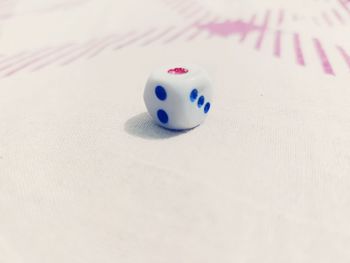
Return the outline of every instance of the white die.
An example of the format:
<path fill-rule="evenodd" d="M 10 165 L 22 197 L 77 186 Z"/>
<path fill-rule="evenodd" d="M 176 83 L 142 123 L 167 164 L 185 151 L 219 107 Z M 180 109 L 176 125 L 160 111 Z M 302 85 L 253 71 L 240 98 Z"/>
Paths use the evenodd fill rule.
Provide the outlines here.
<path fill-rule="evenodd" d="M 146 84 L 144 92 L 144 99 L 148 112 L 157 123 L 162 126 L 169 129 L 180 130 L 194 128 L 203 122 L 207 115 L 210 109 L 212 101 L 212 84 L 206 72 L 202 69 L 196 66 L 189 66 L 187 67 L 163 67 L 156 70 L 151 74 Z"/>

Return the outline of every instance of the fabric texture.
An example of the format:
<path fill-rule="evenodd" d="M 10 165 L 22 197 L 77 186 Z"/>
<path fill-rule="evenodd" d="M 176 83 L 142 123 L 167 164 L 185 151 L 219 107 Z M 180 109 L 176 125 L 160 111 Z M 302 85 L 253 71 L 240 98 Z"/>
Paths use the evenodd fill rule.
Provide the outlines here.
<path fill-rule="evenodd" d="M 125 263 L 204 262 L 272 262 L 343 263 L 350 261 L 350 76 L 349 72 L 350 36 L 350 4 L 345 1 L 168 1 L 156 0 L 144 1 L 40 1 L 0 1 L 2 7 L 0 60 L 0 263 L 121 262 Z M 207 69 L 214 80 L 214 98 L 206 123 L 192 130 L 183 132 L 168 131 L 155 125 L 147 113 L 142 99 L 143 89 L 148 76 L 154 68 L 167 64 L 181 65 L 183 63 L 197 64 Z"/>

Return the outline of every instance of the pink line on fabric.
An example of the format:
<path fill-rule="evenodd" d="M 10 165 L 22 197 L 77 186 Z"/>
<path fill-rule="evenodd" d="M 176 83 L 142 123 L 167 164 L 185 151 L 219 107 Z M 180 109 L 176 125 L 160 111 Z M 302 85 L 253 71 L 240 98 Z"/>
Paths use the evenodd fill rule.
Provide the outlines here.
<path fill-rule="evenodd" d="M 313 39 L 313 40 L 316 51 L 320 59 L 320 61 L 324 71 L 326 74 L 335 75 L 334 71 L 329 60 L 327 55 L 320 41 L 316 38 Z"/>
<path fill-rule="evenodd" d="M 99 43 L 97 39 L 94 39 L 84 44 L 75 50 L 78 51 L 78 55 L 73 54 L 74 56 L 73 58 L 71 57 L 64 61 L 59 64 L 63 66 L 69 64 L 77 58 L 81 56 L 85 52 L 91 48 L 95 46 Z M 66 55 L 63 55 L 57 59 L 56 60 L 56 61 L 61 59 L 62 58 L 70 57 L 68 56 L 72 53 L 70 53 Z"/>
<path fill-rule="evenodd" d="M 189 41 L 193 40 L 198 37 L 198 35 L 202 33 L 204 31 L 202 31 L 198 29 L 199 30 L 197 30 L 191 35 L 187 38 L 187 41 Z"/>
<path fill-rule="evenodd" d="M 294 49 L 296 57 L 296 60 L 298 64 L 304 66 L 305 64 L 305 62 L 302 49 L 301 47 L 301 43 L 299 34 L 295 33 L 293 37 Z"/>
<path fill-rule="evenodd" d="M 203 32 L 204 31 L 200 30 L 197 26 L 197 29 L 194 33 L 189 36 L 188 36 L 186 40 L 189 41 L 194 40 L 197 36 Z M 211 21 L 209 22 L 213 22 L 216 21 L 214 20 L 219 18 L 214 18 L 216 19 L 214 19 Z"/>
<path fill-rule="evenodd" d="M 275 33 L 274 51 L 274 54 L 276 57 L 280 57 L 281 55 L 281 37 L 282 33 L 281 30 L 277 30 Z"/>
<path fill-rule="evenodd" d="M 123 40 L 128 37 L 132 36 L 136 33 L 135 31 L 131 31 L 121 36 L 119 35 L 113 37 L 107 41 L 101 44 L 103 45 L 99 46 L 97 50 L 96 50 L 91 54 L 86 58 L 92 58 L 96 56 L 105 50 L 107 47 L 119 42 Z"/>
<path fill-rule="evenodd" d="M 182 14 L 189 8 L 197 6 L 197 3 L 191 1 L 191 3 L 190 1 L 187 5 L 181 6 L 181 8 L 176 11 L 181 14 Z"/>
<path fill-rule="evenodd" d="M 345 61 L 349 68 L 350 70 L 350 56 L 341 46 L 337 46 L 337 48 L 341 55 Z"/>
<path fill-rule="evenodd" d="M 254 16 L 253 14 L 249 22 L 249 27 L 253 27 L 257 16 L 256 15 L 255 13 Z M 240 42 L 243 42 L 246 38 L 248 36 L 248 32 L 243 32 L 242 36 L 241 37 Z"/>
<path fill-rule="evenodd" d="M 170 32 L 176 28 L 175 26 L 171 26 L 167 28 L 159 34 L 154 37 L 150 39 L 145 42 L 142 43 L 141 46 L 146 46 L 158 40 L 169 33 Z"/>
<path fill-rule="evenodd" d="M 196 8 L 191 12 L 187 14 L 185 12 L 184 17 L 186 18 L 190 18 L 195 15 L 199 13 L 201 11 L 205 9 L 201 6 L 200 6 Z"/>
<path fill-rule="evenodd" d="M 92 45 L 94 46 L 89 47 L 85 50 L 84 50 L 77 56 L 69 61 L 69 63 L 63 63 L 63 65 L 69 64 L 70 63 L 83 56 L 88 54 L 92 51 L 93 51 L 92 55 L 91 55 L 86 58 L 92 58 L 90 57 L 95 56 L 102 51 L 101 48 L 101 44 L 105 49 L 106 45 L 106 42 L 112 44 L 123 40 L 128 39 L 129 36 L 135 34 L 135 33 L 133 30 L 125 35 L 123 39 L 119 38 L 117 38 L 118 41 L 116 41 L 116 37 L 115 35 L 108 36 L 103 38 L 100 40 L 95 44 Z M 123 45 L 123 47 L 128 45 L 137 40 L 138 39 L 132 39 Z M 147 34 L 151 32 L 150 31 L 155 30 L 153 29 L 149 31 L 145 33 Z M 109 41 L 111 40 L 112 42 Z"/>
<path fill-rule="evenodd" d="M 76 55 L 75 55 L 60 63 L 60 65 L 64 66 L 70 64 L 83 56 L 87 54 L 91 51 L 92 51 L 96 48 L 98 48 L 100 44 L 104 42 L 105 39 L 98 39 L 100 40 L 96 40 L 85 48 L 82 47 L 79 51 L 81 51 Z"/>
<path fill-rule="evenodd" d="M 41 64 L 33 69 L 32 71 L 36 71 L 47 66 L 51 65 L 51 64 L 56 62 L 57 61 L 70 55 L 74 52 L 78 50 L 79 50 L 86 45 L 92 44 L 90 43 L 93 41 L 90 41 L 82 45 L 77 46 L 79 45 L 72 46 L 72 49 L 68 50 L 68 51 L 63 53 L 62 55 L 60 54 L 52 59 L 45 62 L 46 63 Z"/>
<path fill-rule="evenodd" d="M 23 57 L 20 56 L 19 59 L 12 61 L 11 59 L 8 64 L 3 65 L 0 69 L 0 71 L 3 71 L 16 65 L 21 62 L 31 58 L 39 54 L 39 55 L 45 52 L 49 49 L 50 50 L 49 48 L 44 48 L 46 49 L 43 49 L 35 51 L 29 53 L 29 52 Z"/>
<path fill-rule="evenodd" d="M 345 24 L 345 20 L 343 18 L 337 10 L 333 8 L 332 11 L 334 15 L 338 20 L 341 24 Z"/>
<path fill-rule="evenodd" d="M 182 29 L 175 34 L 163 41 L 164 44 L 167 43 L 171 42 L 177 39 L 189 30 L 193 28 L 200 23 L 203 19 L 207 18 L 210 14 L 211 13 L 207 12 L 196 21 L 188 25 L 187 25 Z"/>
<path fill-rule="evenodd" d="M 215 19 L 213 19 L 211 23 L 216 23 L 220 20 L 220 16 L 216 16 Z M 211 31 L 210 31 L 207 37 L 209 38 L 213 37 L 214 33 Z"/>
<path fill-rule="evenodd" d="M 25 55 L 29 54 L 29 52 L 27 51 L 24 51 L 20 52 L 12 56 L 8 56 L 4 57 L 4 59 L 0 61 L 0 65 L 2 65 L 2 64 L 17 58 L 22 56 Z"/>
<path fill-rule="evenodd" d="M 348 7 L 349 2 L 341 0 L 338 0 L 338 1 L 344 10 L 350 15 L 350 10 L 349 5 Z"/>
<path fill-rule="evenodd" d="M 151 28 L 151 29 L 145 32 L 140 35 L 136 36 L 125 43 L 122 44 L 114 48 L 114 50 L 117 50 L 125 47 L 133 43 L 142 39 L 155 31 L 157 30 L 155 28 Z"/>
<path fill-rule="evenodd" d="M 91 58 L 95 56 L 102 51 L 100 50 L 102 49 L 109 43 L 116 40 L 117 39 L 121 38 L 121 36 L 117 34 L 113 34 L 103 38 L 98 44 L 95 48 L 86 58 Z"/>
<path fill-rule="evenodd" d="M 323 21 L 324 20 L 328 26 L 333 26 L 333 24 L 328 16 L 324 11 L 322 14 Z"/>
<path fill-rule="evenodd" d="M 279 26 L 281 26 L 284 20 L 285 11 L 282 9 L 280 9 L 279 12 L 277 24 Z"/>
<path fill-rule="evenodd" d="M 57 48 L 48 53 L 38 57 L 33 58 L 32 60 L 28 61 L 21 65 L 4 74 L 4 77 L 10 76 L 16 73 L 17 73 L 23 69 L 32 65 L 44 58 L 45 58 L 62 50 L 61 46 L 60 48 Z M 67 48 L 73 44 L 69 44 L 64 47 L 65 48 Z"/>
<path fill-rule="evenodd" d="M 255 49 L 258 49 L 258 51 L 261 47 L 266 33 L 269 21 L 271 11 L 269 10 L 267 10 L 265 14 L 265 16 L 263 24 L 261 27 L 260 32 L 261 32 L 259 36 L 258 37 L 257 41 L 255 45 Z"/>

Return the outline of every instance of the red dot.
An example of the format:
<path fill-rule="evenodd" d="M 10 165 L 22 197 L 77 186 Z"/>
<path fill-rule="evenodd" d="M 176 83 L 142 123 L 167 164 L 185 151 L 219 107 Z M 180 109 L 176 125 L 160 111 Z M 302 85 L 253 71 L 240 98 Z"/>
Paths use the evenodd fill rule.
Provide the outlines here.
<path fill-rule="evenodd" d="M 184 74 L 188 73 L 188 69 L 184 68 L 179 68 L 181 67 L 177 68 L 169 69 L 168 72 L 170 74 L 176 74 L 176 75 L 180 74 Z"/>

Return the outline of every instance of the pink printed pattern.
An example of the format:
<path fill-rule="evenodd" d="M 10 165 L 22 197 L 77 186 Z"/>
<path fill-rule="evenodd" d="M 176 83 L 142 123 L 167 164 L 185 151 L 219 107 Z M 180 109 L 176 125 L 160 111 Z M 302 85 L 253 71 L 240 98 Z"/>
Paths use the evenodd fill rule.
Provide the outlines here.
<path fill-rule="evenodd" d="M 257 14 L 254 14 L 249 21 L 235 20 L 227 20 L 221 23 L 211 23 L 200 25 L 200 28 L 208 31 L 212 34 L 221 37 L 231 37 L 235 35 L 240 35 L 238 43 L 243 43 L 249 35 L 256 38 L 254 46 L 255 50 L 261 50 L 264 45 L 271 45 L 269 43 L 264 44 L 264 40 L 268 32 L 273 35 L 273 43 L 271 48 L 271 52 L 275 57 L 279 58 L 283 57 L 283 51 L 290 53 L 292 51 L 285 48 L 282 42 L 289 41 L 288 46 L 292 45 L 296 64 L 302 66 L 306 66 L 309 64 L 315 64 L 315 61 L 309 61 L 305 55 L 305 51 L 304 44 L 311 45 L 318 59 L 319 66 L 325 74 L 332 75 L 337 75 L 331 61 L 336 56 L 345 62 L 338 67 L 346 68 L 346 71 L 350 72 L 350 50 L 338 45 L 333 45 L 333 47 L 325 47 L 320 39 L 316 38 L 309 38 L 303 37 L 298 33 L 292 33 L 281 30 L 286 17 L 286 10 L 280 9 L 272 15 L 271 10 L 266 10 L 263 20 L 260 25 L 256 23 Z M 327 26 L 332 27 L 336 25 L 334 17 L 339 25 L 344 25 L 350 18 L 350 1 L 342 0 L 337 0 L 340 4 L 337 9 L 335 8 L 330 9 L 333 15 L 332 19 L 326 12 L 322 12 L 322 17 Z M 294 14 L 290 14 L 288 19 L 296 21 L 302 18 Z M 342 7 L 348 14 L 347 20 L 344 19 L 344 12 L 337 11 Z M 320 19 L 313 17 L 318 24 Z M 271 20 L 274 20 L 276 24 L 271 25 Z"/>
<path fill-rule="evenodd" d="M 320 11 L 318 15 L 315 15 L 310 17 L 300 14 L 291 14 L 292 20 L 296 23 L 300 22 L 304 23 L 310 21 L 316 26 L 328 28 L 332 28 L 342 26 L 346 26 L 348 23 L 347 19 L 350 12 L 349 2 L 346 0 L 335 0 L 333 1 L 338 4 L 334 5 L 330 5 L 334 2 L 327 1 L 322 2 L 324 3 L 318 1 L 317 4 L 323 7 Z"/>
<path fill-rule="evenodd" d="M 296 60 L 297 64 L 304 66 L 305 64 L 304 57 L 299 34 L 295 33 L 293 37 L 294 37 L 294 44 L 293 42 L 295 52 Z"/>
<path fill-rule="evenodd" d="M 205 8 L 198 8 L 198 2 L 187 2 L 183 0 L 165 2 L 184 16 L 188 22 L 181 26 L 174 25 L 163 28 L 151 28 L 140 31 L 132 31 L 124 33 L 115 33 L 81 43 L 72 43 L 54 47 L 43 48 L 38 50 L 21 52 L 10 56 L 0 55 L 0 77 L 7 77 L 12 76 L 23 71 L 37 71 L 54 65 L 65 66 L 83 59 L 91 59 L 104 52 L 112 52 L 132 46 L 137 47 L 142 47 L 154 44 L 163 45 L 172 43 L 176 41 L 193 41 L 197 39 L 207 39 L 213 37 L 227 38 L 235 37 L 238 44 L 245 44 L 248 40 L 255 50 L 260 51 L 270 49 L 271 55 L 277 58 L 284 58 L 288 53 L 293 52 L 296 65 L 307 66 L 312 62 L 307 59 L 305 48 L 306 44 L 311 45 L 318 59 L 319 68 L 326 74 L 336 76 L 336 71 L 332 63 L 332 57 L 336 55 L 344 61 L 343 66 L 350 70 L 350 50 L 343 45 L 335 45 L 331 50 L 329 46 L 325 47 L 321 39 L 315 38 L 307 38 L 296 32 L 292 33 L 283 30 L 283 25 L 287 17 L 291 18 L 284 9 L 274 10 L 266 10 L 263 15 L 254 14 L 246 21 L 241 19 L 231 20 L 223 20 L 211 13 Z M 332 8 L 333 20 L 325 13 L 324 18 L 329 20 L 329 26 L 334 25 L 334 17 L 338 17 L 339 23 L 345 23 L 344 10 L 341 16 L 337 9 Z M 338 0 L 341 7 L 350 15 L 349 1 Z M 290 41 L 291 50 L 287 50 L 285 46 L 286 41 Z M 268 34 L 272 41 L 265 40 Z M 257 23 L 258 19 L 262 22 Z"/>
<path fill-rule="evenodd" d="M 262 25 L 257 25 L 254 23 L 256 16 L 255 14 L 248 23 L 240 20 L 232 21 L 226 21 L 222 23 L 212 23 L 201 25 L 200 28 L 210 31 L 213 34 L 222 37 L 226 37 L 234 35 L 240 35 L 239 43 L 243 43 L 247 36 L 249 34 L 253 33 L 256 38 L 254 46 L 255 50 L 260 50 L 262 48 L 265 36 L 267 31 L 271 13 L 270 11 L 266 11 Z M 336 75 L 326 50 L 323 46 L 321 40 L 314 38 L 306 41 L 312 41 L 315 52 L 319 59 L 319 63 L 325 74 Z M 298 65 L 302 66 L 306 66 L 307 64 L 304 53 L 305 53 L 300 34 L 294 32 L 291 37 L 288 38 L 292 40 L 292 45 L 294 49 L 295 60 Z M 271 53 L 277 57 L 282 57 L 282 51 L 283 47 L 282 42 L 282 38 L 291 34 L 278 29 L 274 31 L 274 39 Z M 350 69 L 350 58 L 346 50 L 339 46 L 333 48 L 337 49 L 338 53 L 345 62 L 348 68 Z M 280 14 L 277 24 L 280 26 L 283 20 Z"/>
<path fill-rule="evenodd" d="M 155 43 L 162 44 L 169 44 L 189 33 L 197 32 L 202 33 L 197 26 L 202 23 L 208 20 L 212 15 L 206 10 L 205 12 L 198 12 L 188 23 L 183 26 L 170 26 L 166 28 L 152 28 L 141 31 L 132 31 L 125 33 L 114 33 L 100 38 L 92 39 L 82 43 L 72 43 L 54 47 L 49 47 L 31 51 L 22 52 L 13 55 L 0 57 L 0 78 L 12 76 L 25 70 L 34 72 L 54 65 L 65 66 L 83 59 L 90 59 L 104 52 L 113 52 L 133 45 L 141 47 Z"/>
<path fill-rule="evenodd" d="M 179 15 L 186 19 L 189 19 L 195 16 L 200 13 L 204 13 L 208 12 L 204 5 L 201 4 L 195 0 L 163 0 L 164 4 L 173 11 Z"/>

